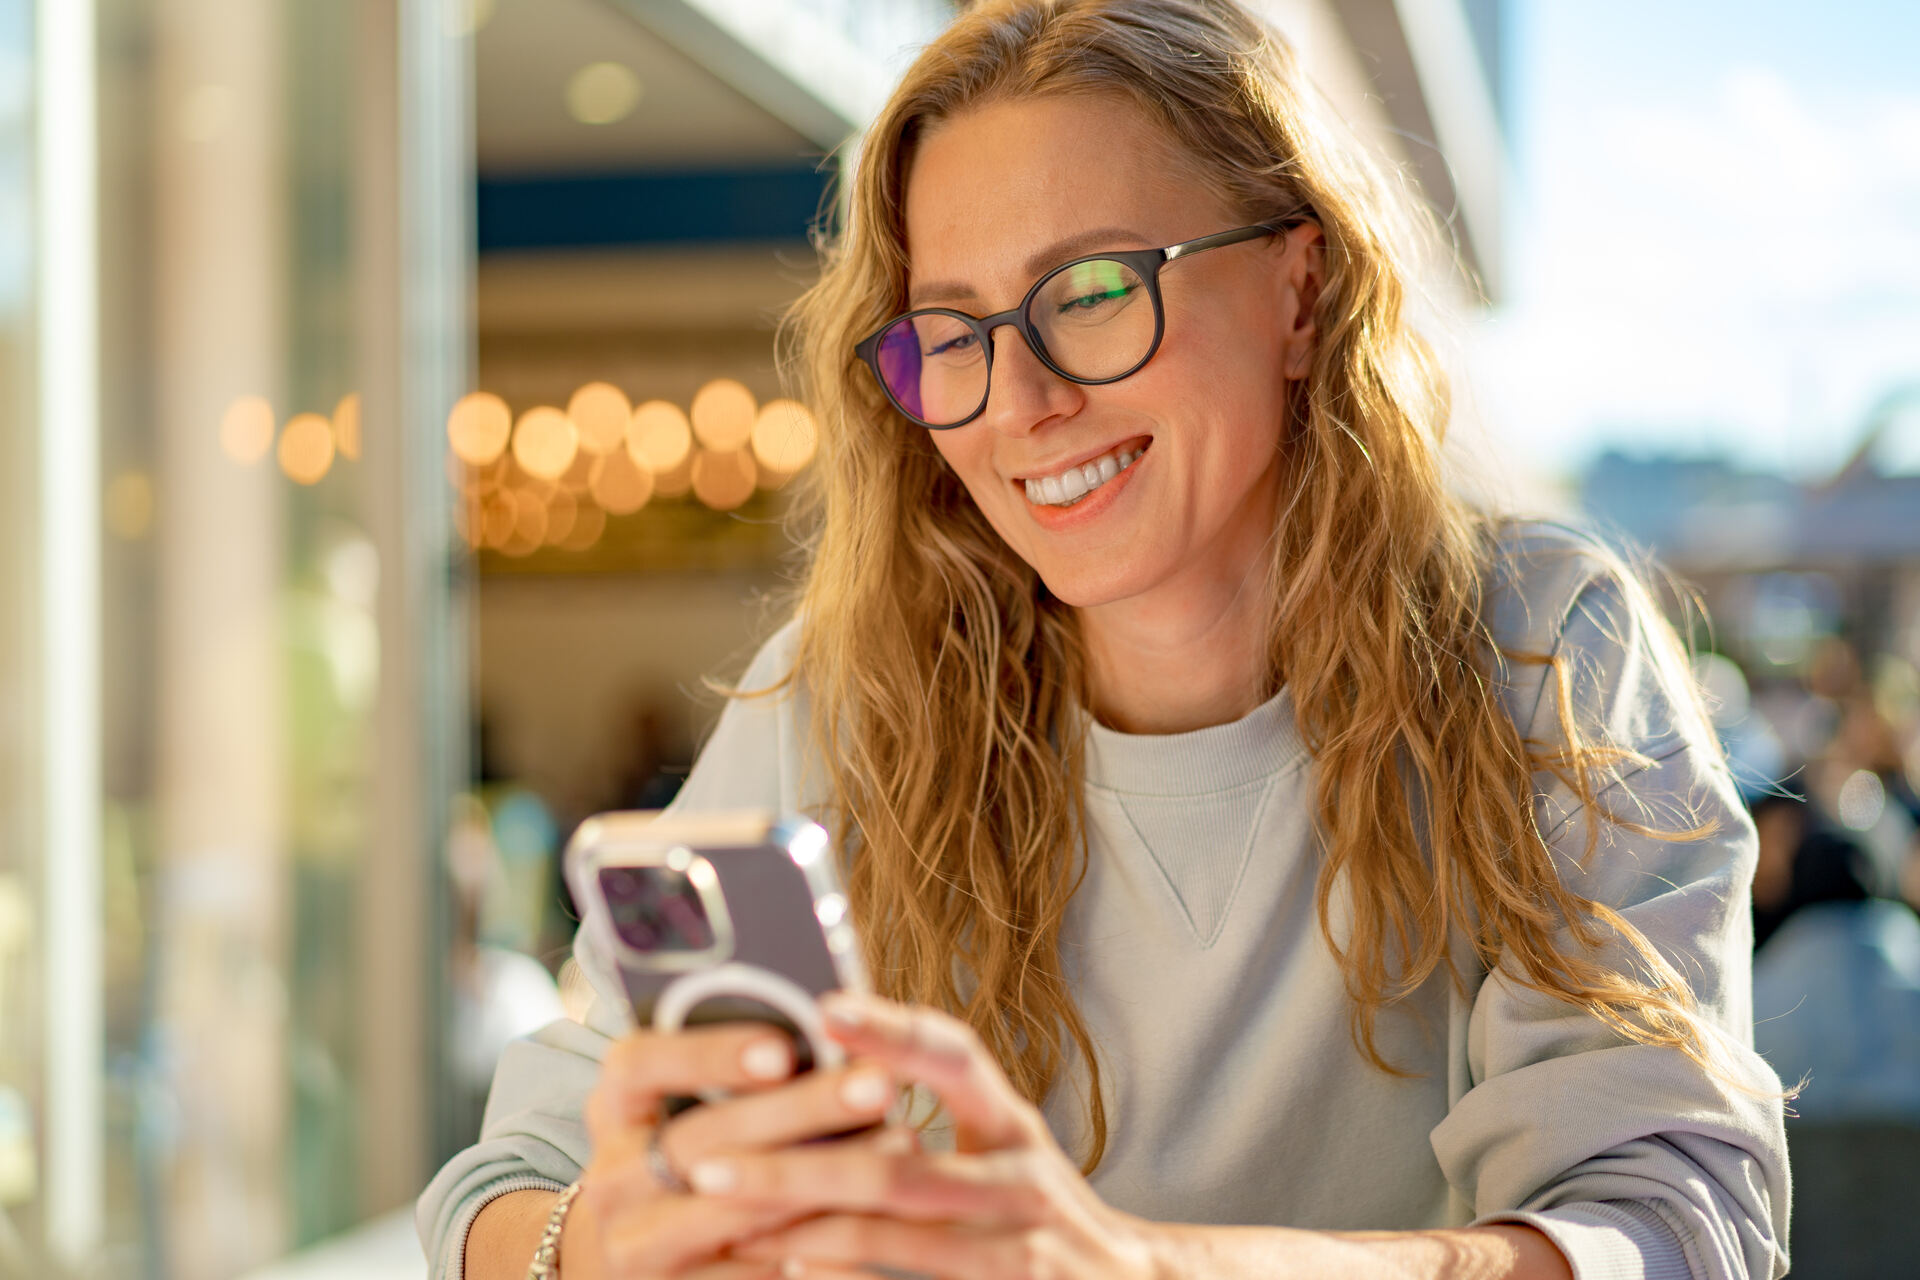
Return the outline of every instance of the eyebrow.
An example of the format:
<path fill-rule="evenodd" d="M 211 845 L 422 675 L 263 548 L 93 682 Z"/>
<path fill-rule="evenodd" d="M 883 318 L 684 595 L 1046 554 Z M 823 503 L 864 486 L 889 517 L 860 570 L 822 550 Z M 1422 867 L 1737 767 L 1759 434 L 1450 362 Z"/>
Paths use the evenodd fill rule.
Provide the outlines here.
<path fill-rule="evenodd" d="M 1118 246 L 1118 242 L 1131 241 L 1144 246 L 1147 238 L 1132 230 L 1121 228 L 1101 228 L 1076 234 L 1049 245 L 1030 256 L 1025 265 L 1026 274 L 1036 279 L 1050 269 L 1085 253 Z M 909 289 L 908 305 L 911 310 L 932 303 L 950 302 L 975 299 L 979 296 L 973 286 L 960 282 L 937 281 L 915 284 Z"/>

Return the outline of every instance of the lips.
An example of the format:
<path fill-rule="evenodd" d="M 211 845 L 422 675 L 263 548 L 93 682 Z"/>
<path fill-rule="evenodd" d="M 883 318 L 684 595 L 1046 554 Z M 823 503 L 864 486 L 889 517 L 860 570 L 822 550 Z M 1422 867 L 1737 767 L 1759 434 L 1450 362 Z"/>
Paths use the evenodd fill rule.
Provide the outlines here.
<path fill-rule="evenodd" d="M 1144 449 L 1124 444 L 1078 466 L 1068 468 L 1058 473 L 1023 481 L 1029 502 L 1057 506 L 1071 505 L 1114 479 L 1144 453 Z"/>
<path fill-rule="evenodd" d="M 1069 470 L 1079 468 L 1125 448 L 1132 448 L 1135 452 L 1143 451 L 1150 445 L 1153 436 L 1141 435 L 1099 447 L 1078 456 L 1052 463 L 1042 464 L 1012 477 L 1016 484 L 1032 479 L 1044 479 L 1051 476 L 1057 477 Z"/>

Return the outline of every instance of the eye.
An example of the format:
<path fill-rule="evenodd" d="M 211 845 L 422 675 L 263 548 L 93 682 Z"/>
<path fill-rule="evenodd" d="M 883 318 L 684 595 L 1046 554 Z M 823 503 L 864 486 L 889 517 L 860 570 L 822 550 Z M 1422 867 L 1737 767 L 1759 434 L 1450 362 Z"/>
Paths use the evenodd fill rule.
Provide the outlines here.
<path fill-rule="evenodd" d="M 1084 320 L 1099 319 L 1124 309 L 1135 291 L 1143 287 L 1143 279 L 1125 264 L 1111 259 L 1096 259 L 1071 265 L 1057 273 L 1041 290 L 1048 314 L 1058 319 Z"/>
<path fill-rule="evenodd" d="M 975 334 L 968 331 L 946 341 L 937 343 L 923 354 L 927 359 L 949 353 L 965 353 L 976 340 Z"/>
<path fill-rule="evenodd" d="M 1127 297 L 1136 286 L 1118 286 L 1101 292 L 1085 294 L 1067 300 L 1058 309 L 1063 313 L 1074 311 L 1090 311 L 1110 302 Z"/>

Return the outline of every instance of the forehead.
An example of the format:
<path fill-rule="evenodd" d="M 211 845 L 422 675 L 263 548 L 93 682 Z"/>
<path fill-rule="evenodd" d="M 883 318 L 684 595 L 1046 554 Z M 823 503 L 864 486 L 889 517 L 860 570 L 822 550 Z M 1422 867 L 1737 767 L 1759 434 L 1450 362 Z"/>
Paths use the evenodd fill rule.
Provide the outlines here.
<path fill-rule="evenodd" d="M 911 290 L 933 283 L 968 285 L 980 298 L 1017 294 L 1032 282 L 1032 257 L 1053 245 L 1105 228 L 1135 232 L 1137 245 L 1099 244 L 1089 248 L 1155 246 L 1218 228 L 1222 201 L 1195 181 L 1194 166 L 1179 153 L 1172 139 L 1137 106 L 1118 96 L 1083 94 L 997 100 L 938 123 L 921 136 L 906 172 L 904 209 Z"/>

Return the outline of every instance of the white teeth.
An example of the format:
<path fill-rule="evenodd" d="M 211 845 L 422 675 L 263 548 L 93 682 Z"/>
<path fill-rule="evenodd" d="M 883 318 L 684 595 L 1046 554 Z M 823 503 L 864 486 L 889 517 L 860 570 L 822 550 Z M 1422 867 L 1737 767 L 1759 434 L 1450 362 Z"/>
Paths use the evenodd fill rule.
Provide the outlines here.
<path fill-rule="evenodd" d="M 1068 505 L 1116 477 L 1144 452 L 1144 448 L 1128 448 L 1115 451 L 1080 467 L 1067 469 L 1059 475 L 1030 479 L 1024 481 L 1028 500 L 1038 505 Z"/>

